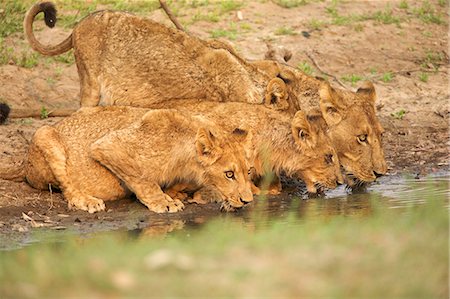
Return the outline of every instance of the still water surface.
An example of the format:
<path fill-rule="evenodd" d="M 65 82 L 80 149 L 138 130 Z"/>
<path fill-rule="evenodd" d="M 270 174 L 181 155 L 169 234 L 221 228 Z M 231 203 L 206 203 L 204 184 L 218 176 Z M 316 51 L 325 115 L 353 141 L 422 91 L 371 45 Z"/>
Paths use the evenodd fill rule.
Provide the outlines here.
<path fill-rule="evenodd" d="M 130 212 L 129 218 L 112 226 L 106 222 L 93 223 L 88 230 L 81 230 L 75 227 L 63 231 L 45 230 L 38 230 L 25 235 L 6 237 L 0 249 L 4 250 L 17 249 L 37 242 L 48 241 L 52 242 L 62 240 L 69 236 L 84 236 L 89 238 L 106 232 L 110 234 L 121 234 L 125 233 L 131 236 L 148 237 L 160 236 L 174 232 L 184 232 L 188 234 L 194 234 L 209 222 L 216 220 L 220 222 L 224 229 L 232 223 L 241 225 L 251 230 L 262 230 L 272 225 L 297 226 L 310 221 L 325 221 L 334 217 L 371 217 L 375 210 L 382 213 L 389 210 L 401 213 L 407 213 L 409 207 L 420 206 L 427 201 L 435 201 L 445 209 L 449 209 L 450 183 L 450 173 L 446 172 L 417 179 L 412 176 L 385 176 L 369 186 L 365 191 L 358 193 L 351 193 L 342 186 L 334 190 L 327 190 L 325 197 L 313 198 L 308 198 L 303 193 L 293 190 L 286 192 L 279 196 L 272 196 L 256 198 L 249 206 L 235 213 L 223 213 L 219 211 L 217 206 L 200 208 L 194 213 L 179 213 L 157 216 L 148 213 L 141 207 L 134 212 Z"/>

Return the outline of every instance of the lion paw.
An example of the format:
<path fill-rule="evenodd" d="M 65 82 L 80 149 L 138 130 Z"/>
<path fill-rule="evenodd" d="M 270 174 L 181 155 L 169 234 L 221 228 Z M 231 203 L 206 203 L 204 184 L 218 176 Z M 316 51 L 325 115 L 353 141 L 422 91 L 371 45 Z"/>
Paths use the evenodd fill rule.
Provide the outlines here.
<path fill-rule="evenodd" d="M 180 211 L 184 208 L 184 205 L 180 200 L 171 198 L 171 197 L 165 194 L 161 194 L 163 195 L 158 195 L 153 198 L 152 199 L 147 201 L 143 201 L 143 202 L 149 209 L 150 210 L 157 213 L 172 213 Z"/>
<path fill-rule="evenodd" d="M 92 213 L 105 210 L 105 203 L 100 199 L 96 198 L 92 196 L 83 195 L 69 201 L 68 205 L 69 209 L 78 209 L 82 210 L 87 211 L 90 213 Z"/>

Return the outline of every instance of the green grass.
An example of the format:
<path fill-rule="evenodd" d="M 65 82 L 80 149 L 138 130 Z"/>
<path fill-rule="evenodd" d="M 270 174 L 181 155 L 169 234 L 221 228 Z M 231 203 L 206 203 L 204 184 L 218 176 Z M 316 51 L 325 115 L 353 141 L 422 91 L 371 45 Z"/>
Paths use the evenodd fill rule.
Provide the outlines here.
<path fill-rule="evenodd" d="M 14 61 L 16 65 L 26 68 L 32 68 L 37 65 L 38 65 L 39 61 L 38 62 L 39 54 L 34 52 L 32 53 L 22 52 L 22 54 L 18 57 L 14 57 L 13 60 Z"/>
<path fill-rule="evenodd" d="M 402 0 L 399 5 L 399 8 L 404 9 L 408 9 L 409 7 L 408 2 L 406 0 Z"/>
<path fill-rule="evenodd" d="M 394 16 L 391 8 L 389 7 L 385 7 L 387 8 L 383 11 L 378 11 L 374 13 L 371 17 L 371 19 L 373 19 L 378 22 L 384 24 L 393 24 L 400 25 L 401 20 L 400 17 Z"/>
<path fill-rule="evenodd" d="M 282 27 L 277 28 L 275 32 L 274 31 L 275 35 L 297 35 L 297 34 L 293 28 L 289 27 L 282 26 Z"/>
<path fill-rule="evenodd" d="M 419 76 L 419 80 L 425 83 L 427 83 L 429 78 L 428 74 L 426 73 L 420 73 Z"/>
<path fill-rule="evenodd" d="M 400 109 L 400 110 L 394 113 L 391 113 L 391 116 L 397 119 L 402 120 L 406 114 L 407 113 L 404 109 Z"/>
<path fill-rule="evenodd" d="M 237 217 L 223 217 L 197 229 L 186 229 L 161 237 L 123 233 L 105 234 L 94 237 L 81 237 L 59 236 L 58 241 L 41 244 L 32 244 L 20 250 L 0 251 L 0 293 L 3 298 L 81 298 L 166 297 L 240 298 L 244 297 L 267 298 L 448 298 L 448 210 L 444 207 L 446 199 L 443 194 L 423 205 L 410 207 L 407 211 L 377 209 L 375 199 L 373 211 L 365 217 L 329 216 L 296 224 L 291 215 L 264 227 L 247 224 L 247 220 L 231 221 Z M 306 211 L 292 210 L 295 215 Z"/>
<path fill-rule="evenodd" d="M 383 74 L 382 75 L 380 79 L 382 81 L 386 83 L 391 82 L 393 80 L 394 76 L 391 72 L 387 72 Z"/>
<path fill-rule="evenodd" d="M 307 4 L 311 1 L 305 0 L 273 0 L 274 3 L 282 7 L 287 8 L 292 8 Z"/>
<path fill-rule="evenodd" d="M 303 61 L 297 65 L 297 68 L 303 72 L 304 73 L 308 75 L 312 75 L 314 71 L 313 69 L 307 62 Z"/>
<path fill-rule="evenodd" d="M 442 64 L 444 60 L 444 56 L 443 54 L 439 52 L 435 52 L 431 50 L 427 50 L 425 54 L 425 56 L 422 60 L 421 67 L 426 68 L 430 67 L 430 66 L 434 68 L 434 69 L 438 69 L 438 67 Z"/>
<path fill-rule="evenodd" d="M 352 75 L 347 75 L 342 77 L 342 81 L 343 80 L 347 82 L 349 82 L 353 85 L 354 85 L 358 82 L 364 79 L 362 78 L 364 77 L 354 74 L 350 74 Z"/>
<path fill-rule="evenodd" d="M 229 27 L 226 29 L 215 29 L 211 31 L 210 30 L 210 34 L 211 38 L 219 38 L 223 37 L 228 39 L 230 40 L 234 40 L 237 38 L 238 32 L 236 24 L 232 23 L 231 23 Z"/>
<path fill-rule="evenodd" d="M 26 1 L 8 0 L 2 0 L 0 7 L 3 11 L 0 15 L 0 38 L 6 37 L 13 33 L 18 32 L 23 30 L 22 24 L 24 15 L 28 7 Z"/>
<path fill-rule="evenodd" d="M 325 21 L 316 19 L 311 19 L 308 23 L 308 27 L 311 29 L 315 30 L 319 30 L 328 25 L 329 24 Z"/>
<path fill-rule="evenodd" d="M 426 1 L 423 1 L 421 6 L 413 9 L 413 13 L 420 19 L 425 23 L 432 23 L 440 25 L 446 24 L 445 19 L 444 21 L 445 16 L 443 15 L 446 13 L 441 13 L 437 11 L 434 7 L 429 1 L 425 0 Z"/>

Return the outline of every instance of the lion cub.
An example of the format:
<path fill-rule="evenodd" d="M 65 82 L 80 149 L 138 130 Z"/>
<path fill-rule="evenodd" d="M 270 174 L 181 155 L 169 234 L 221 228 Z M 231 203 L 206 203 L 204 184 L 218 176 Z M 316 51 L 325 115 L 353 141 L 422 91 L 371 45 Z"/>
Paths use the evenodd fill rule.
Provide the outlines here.
<path fill-rule="evenodd" d="M 29 150 L 26 168 L 26 179 L 34 188 L 47 189 L 50 184 L 60 188 L 68 202 L 68 207 L 85 210 L 91 213 L 105 209 L 104 200 L 112 200 L 124 197 L 128 194 L 128 189 L 135 193 L 137 198 L 152 211 L 159 213 L 181 211 L 184 206 L 181 201 L 166 194 L 163 190 L 175 184 L 184 183 L 194 191 L 204 186 L 212 185 L 217 188 L 226 207 L 230 208 L 239 208 L 253 200 L 248 174 L 249 166 L 244 153 L 249 137 L 240 130 L 238 134 L 225 133 L 211 122 L 199 117 L 187 117 L 173 110 L 158 110 L 150 111 L 138 108 L 120 107 L 97 107 L 83 109 L 58 123 L 54 127 L 44 126 L 36 131 Z"/>
<path fill-rule="evenodd" d="M 253 131 L 252 140 L 254 149 L 252 158 L 250 162 L 254 168 L 254 176 L 259 177 L 272 172 L 278 175 L 282 173 L 302 179 L 305 183 L 309 193 L 317 193 L 322 187 L 329 188 L 335 188 L 338 183 L 343 183 L 338 157 L 331 141 L 326 132 L 326 124 L 319 111 L 307 115 L 300 111 L 293 117 L 286 114 L 260 105 L 232 102 L 220 103 L 191 100 L 181 101 L 166 102 L 166 105 L 183 113 L 190 113 L 203 116 L 220 126 L 229 130 L 237 127 L 242 128 L 249 128 Z M 280 184 L 270 193 L 275 194 L 280 192 L 282 186 Z M 259 189 L 254 189 L 255 193 L 259 193 Z"/>

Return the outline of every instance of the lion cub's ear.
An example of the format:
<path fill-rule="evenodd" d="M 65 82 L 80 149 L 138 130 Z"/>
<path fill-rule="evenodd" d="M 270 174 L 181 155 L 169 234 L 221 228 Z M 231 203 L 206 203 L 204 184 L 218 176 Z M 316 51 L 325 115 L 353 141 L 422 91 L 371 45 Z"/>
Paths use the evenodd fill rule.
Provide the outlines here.
<path fill-rule="evenodd" d="M 342 118 L 342 101 L 336 91 L 332 88 L 328 82 L 323 82 L 319 90 L 320 100 L 320 108 L 323 116 L 328 126 L 332 126 L 336 125 L 341 122 Z"/>
<path fill-rule="evenodd" d="M 273 78 L 269 83 L 266 89 L 265 98 L 265 106 L 277 110 L 284 110 L 288 109 L 289 105 L 288 100 L 288 95 L 287 88 L 285 83 L 282 79 L 278 78 Z"/>
<path fill-rule="evenodd" d="M 307 117 L 303 111 L 298 111 L 295 115 L 291 123 L 291 129 L 295 142 L 302 147 L 307 146 L 311 148 L 316 144 L 316 134 L 313 129 Z"/>
<path fill-rule="evenodd" d="M 368 81 L 364 81 L 361 86 L 361 87 L 358 88 L 357 93 L 362 95 L 366 95 L 367 99 L 375 106 L 376 96 L 375 88 L 372 82 Z"/>
<path fill-rule="evenodd" d="M 217 151 L 218 151 L 216 144 L 216 138 L 210 130 L 203 128 L 199 128 L 197 132 L 195 143 L 197 155 L 199 159 L 199 161 L 203 164 L 209 165 L 213 163 L 218 159 L 218 155 Z"/>
<path fill-rule="evenodd" d="M 243 129 L 239 128 L 235 128 L 232 133 L 235 139 L 242 145 L 244 149 L 245 157 L 248 161 L 252 161 L 255 157 L 255 146 L 253 142 L 253 131 L 251 130 Z"/>

